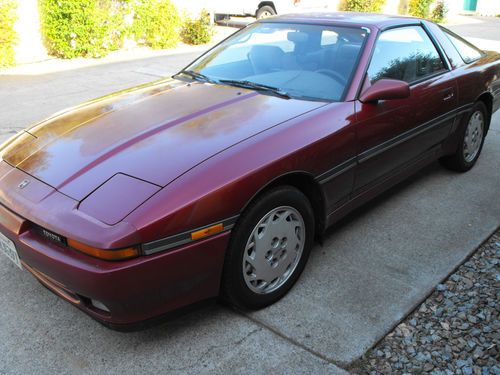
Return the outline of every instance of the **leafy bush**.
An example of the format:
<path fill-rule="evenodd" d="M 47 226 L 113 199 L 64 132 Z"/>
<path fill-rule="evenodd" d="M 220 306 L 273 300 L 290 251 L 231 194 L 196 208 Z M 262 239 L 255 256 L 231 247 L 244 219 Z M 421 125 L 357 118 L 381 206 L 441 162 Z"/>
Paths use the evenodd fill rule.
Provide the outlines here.
<path fill-rule="evenodd" d="M 134 19 L 128 33 L 134 36 L 135 40 L 156 49 L 167 48 L 175 46 L 179 39 L 179 35 L 180 17 L 175 7 L 170 0 L 135 0 L 132 4 L 132 10 L 134 14 Z"/>
<path fill-rule="evenodd" d="M 410 0 L 408 6 L 408 13 L 413 16 L 421 18 L 428 18 L 429 16 L 430 10 L 430 6 L 433 1 L 434 0 Z"/>
<path fill-rule="evenodd" d="M 70 58 L 81 56 L 90 57 L 100 57 L 105 55 L 110 51 L 120 48 L 123 38 L 123 4 L 116 0 L 40 0 L 39 4 L 43 36 L 49 53 L 59 57 Z"/>
<path fill-rule="evenodd" d="M 196 45 L 202 44 L 210 42 L 211 39 L 214 33 L 214 28 L 210 21 L 210 15 L 207 11 L 203 10 L 198 18 L 194 19 L 186 18 L 183 24 L 181 35 L 182 38 L 185 43 Z"/>
<path fill-rule="evenodd" d="M 435 22 L 439 23 L 444 21 L 445 18 L 448 11 L 444 2 L 444 0 L 438 0 L 438 1 L 433 10 L 431 14 L 431 19 Z"/>
<path fill-rule="evenodd" d="M 380 12 L 382 8 L 385 3 L 385 0 L 343 0 L 339 8 L 344 11 L 365 12 L 376 12 L 374 13 Z"/>
<path fill-rule="evenodd" d="M 14 46 L 16 39 L 16 33 L 13 27 L 17 17 L 15 10 L 16 10 L 16 4 L 14 0 L 0 0 L 0 67 L 6 67 L 14 64 Z"/>

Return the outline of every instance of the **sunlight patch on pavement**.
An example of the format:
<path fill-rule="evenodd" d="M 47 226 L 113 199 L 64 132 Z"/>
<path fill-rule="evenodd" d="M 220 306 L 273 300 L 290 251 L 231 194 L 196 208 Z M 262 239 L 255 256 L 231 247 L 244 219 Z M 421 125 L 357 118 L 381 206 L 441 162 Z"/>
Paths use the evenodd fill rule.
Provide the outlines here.
<path fill-rule="evenodd" d="M 481 49 L 500 52 L 500 41 L 496 40 L 492 40 L 480 38 L 468 37 L 464 38 Z"/>
<path fill-rule="evenodd" d="M 155 69 L 155 68 L 144 67 L 140 67 L 140 68 L 134 70 L 133 72 L 143 74 L 150 76 L 162 78 L 169 76 L 168 72 L 164 70 Z"/>

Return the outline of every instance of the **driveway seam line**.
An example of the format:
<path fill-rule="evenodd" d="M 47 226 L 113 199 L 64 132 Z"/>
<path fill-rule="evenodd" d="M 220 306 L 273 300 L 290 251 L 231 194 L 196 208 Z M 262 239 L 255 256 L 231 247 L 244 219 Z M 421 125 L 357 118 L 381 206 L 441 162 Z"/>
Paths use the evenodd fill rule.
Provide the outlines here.
<path fill-rule="evenodd" d="M 232 310 L 251 321 L 264 329 L 266 329 L 281 338 L 293 345 L 298 347 L 328 363 L 333 365 L 345 371 L 348 371 L 344 364 L 342 364 L 310 348 L 290 337 L 279 331 L 271 326 L 256 319 L 249 315 L 244 312 L 237 309 Z"/>
<path fill-rule="evenodd" d="M 477 251 L 500 227 L 497 225 L 484 239 L 480 240 L 479 244 L 473 247 L 471 251 L 466 255 L 462 261 L 458 264 L 448 273 L 420 299 L 413 304 L 407 313 L 406 313 L 379 338 L 371 346 L 367 348 L 361 356 L 347 363 L 332 359 L 312 349 L 292 338 L 286 335 L 275 328 L 237 309 L 232 310 L 263 328 L 273 333 L 291 344 L 300 348 L 319 358 L 324 361 L 350 373 L 350 371 L 355 365 L 368 351 L 372 349 L 380 342 L 423 303 L 434 291 L 436 286 L 440 284 L 447 279 L 461 266 L 471 258 Z"/>

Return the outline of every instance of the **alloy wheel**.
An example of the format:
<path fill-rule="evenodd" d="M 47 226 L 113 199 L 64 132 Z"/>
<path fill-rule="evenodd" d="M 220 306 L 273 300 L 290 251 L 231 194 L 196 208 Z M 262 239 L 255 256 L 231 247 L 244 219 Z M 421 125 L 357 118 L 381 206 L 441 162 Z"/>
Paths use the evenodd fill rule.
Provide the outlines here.
<path fill-rule="evenodd" d="M 464 138 L 463 147 L 463 154 L 464 160 L 468 163 L 472 162 L 478 154 L 481 147 L 483 137 L 484 127 L 484 118 L 482 112 L 478 110 L 473 113 L 470 118 L 466 129 Z"/>
<path fill-rule="evenodd" d="M 257 294 L 267 294 L 275 291 L 285 284 L 296 268 L 301 258 L 305 243 L 305 224 L 301 214 L 295 208 L 288 206 L 281 206 L 270 211 L 260 220 L 253 230 L 246 243 L 242 266 L 244 279 L 248 288 Z"/>

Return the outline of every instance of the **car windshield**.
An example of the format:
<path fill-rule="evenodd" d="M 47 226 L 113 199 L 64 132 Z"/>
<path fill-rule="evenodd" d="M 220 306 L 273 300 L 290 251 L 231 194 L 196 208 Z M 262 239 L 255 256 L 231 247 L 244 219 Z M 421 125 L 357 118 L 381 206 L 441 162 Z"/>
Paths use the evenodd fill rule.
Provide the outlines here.
<path fill-rule="evenodd" d="M 263 93 L 289 98 L 326 101 L 341 101 L 350 81 L 367 34 L 365 30 L 360 28 L 269 22 L 259 22 L 245 28 L 200 57 L 184 70 L 183 74 L 190 79 L 249 88 Z"/>

